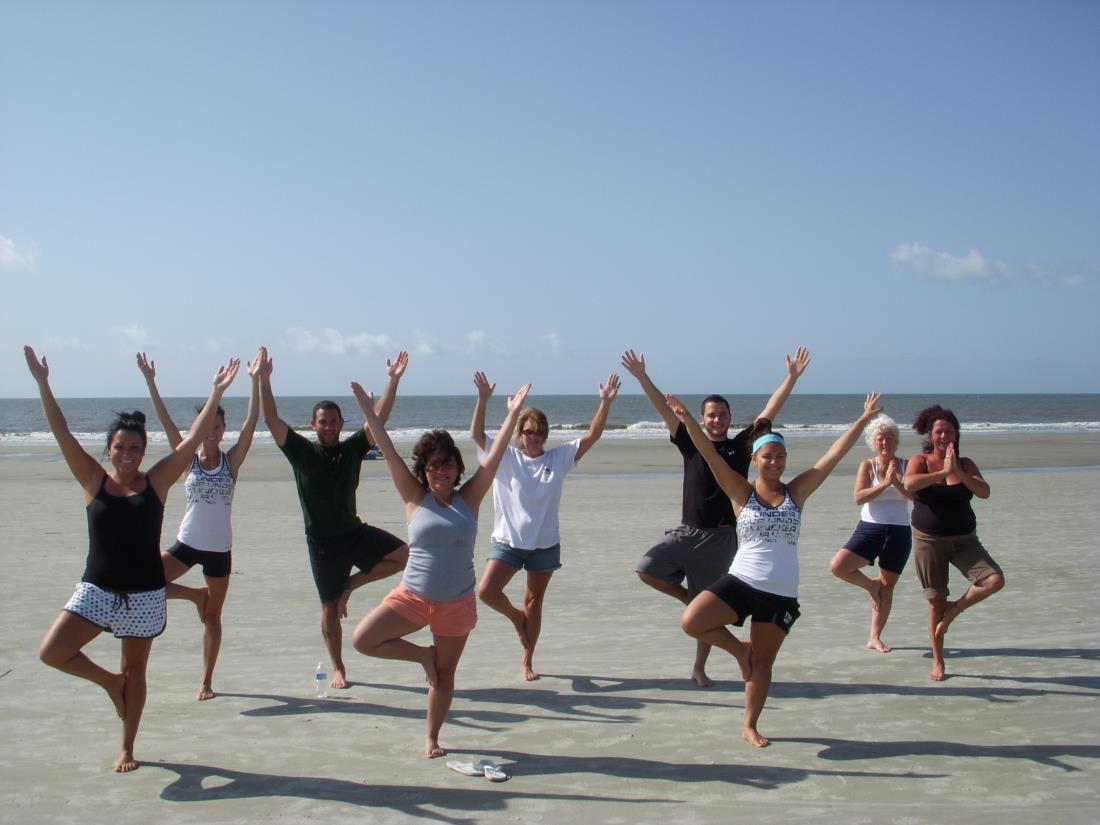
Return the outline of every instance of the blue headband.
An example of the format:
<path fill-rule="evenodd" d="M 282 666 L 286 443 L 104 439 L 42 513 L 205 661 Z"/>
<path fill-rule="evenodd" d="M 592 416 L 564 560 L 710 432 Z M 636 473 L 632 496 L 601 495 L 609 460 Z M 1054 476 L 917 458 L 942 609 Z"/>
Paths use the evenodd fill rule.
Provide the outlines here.
<path fill-rule="evenodd" d="M 763 446 L 768 443 L 777 443 L 785 446 L 785 442 L 782 436 L 776 433 L 767 433 L 757 438 L 753 443 L 752 451 L 754 454 Z"/>

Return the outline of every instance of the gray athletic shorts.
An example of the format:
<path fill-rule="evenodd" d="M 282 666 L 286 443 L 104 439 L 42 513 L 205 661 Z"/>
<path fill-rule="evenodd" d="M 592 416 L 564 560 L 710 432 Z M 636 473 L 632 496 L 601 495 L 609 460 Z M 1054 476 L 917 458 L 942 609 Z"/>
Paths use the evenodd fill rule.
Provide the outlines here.
<path fill-rule="evenodd" d="M 685 579 L 689 596 L 693 597 L 704 590 L 728 572 L 737 548 L 736 529 L 732 527 L 714 528 L 700 528 L 681 525 L 667 531 L 663 540 L 645 554 L 636 567 L 636 571 L 673 584 L 681 584 Z"/>

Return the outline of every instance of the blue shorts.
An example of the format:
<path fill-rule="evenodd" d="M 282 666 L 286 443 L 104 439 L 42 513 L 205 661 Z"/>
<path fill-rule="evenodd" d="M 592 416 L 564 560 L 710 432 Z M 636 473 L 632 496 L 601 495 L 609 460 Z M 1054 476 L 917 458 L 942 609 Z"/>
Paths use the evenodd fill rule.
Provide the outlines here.
<path fill-rule="evenodd" d="M 534 549 L 530 550 L 516 548 L 501 542 L 493 541 L 489 558 L 503 563 L 517 570 L 525 569 L 529 572 L 553 572 L 561 567 L 560 558 L 560 543 L 547 548 Z"/>
<path fill-rule="evenodd" d="M 903 571 L 909 557 L 912 545 L 912 532 L 909 525 L 878 524 L 861 520 L 849 540 L 845 543 L 844 548 L 864 558 L 872 565 L 877 557 L 880 569 L 899 574 Z"/>

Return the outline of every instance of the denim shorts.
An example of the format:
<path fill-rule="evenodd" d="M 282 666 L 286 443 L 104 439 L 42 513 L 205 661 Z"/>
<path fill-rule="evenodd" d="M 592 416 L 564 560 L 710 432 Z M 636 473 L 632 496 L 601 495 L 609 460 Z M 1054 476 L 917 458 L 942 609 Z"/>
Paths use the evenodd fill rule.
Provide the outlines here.
<path fill-rule="evenodd" d="M 561 567 L 560 558 L 560 543 L 547 548 L 534 549 L 530 550 L 516 548 L 504 543 L 493 541 L 489 558 L 503 563 L 517 570 L 525 569 L 529 572 L 553 572 Z"/>

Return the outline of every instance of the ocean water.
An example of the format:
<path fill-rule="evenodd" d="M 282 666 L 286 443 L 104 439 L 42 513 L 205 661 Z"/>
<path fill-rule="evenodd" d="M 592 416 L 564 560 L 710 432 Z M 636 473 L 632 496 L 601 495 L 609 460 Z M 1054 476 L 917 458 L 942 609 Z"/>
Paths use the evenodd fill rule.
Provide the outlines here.
<path fill-rule="evenodd" d="M 1028 431 L 1100 433 L 1100 394 L 1009 394 L 937 395 L 899 394 L 884 398 L 887 413 L 893 416 L 904 431 L 920 409 L 937 402 L 954 410 L 965 433 Z M 426 429 L 447 428 L 459 438 L 467 435 L 475 398 L 468 396 L 399 396 L 387 426 L 395 441 L 413 441 Z M 852 394 L 795 394 L 788 400 L 776 425 L 788 436 L 840 433 L 862 410 L 863 396 Z M 133 398 L 66 398 L 58 400 L 72 432 L 85 444 L 102 444 L 114 411 L 139 409 L 147 413 L 151 441 L 164 442 L 165 438 L 147 397 Z M 53 443 L 38 399 L 0 399 L 0 446 Z M 604 437 L 614 439 L 667 437 L 663 423 L 644 395 L 621 395 L 614 402 Z M 596 395 L 555 395 L 533 397 L 530 402 L 544 411 L 561 438 L 585 430 L 598 405 Z M 306 435 L 313 405 L 319 398 L 289 396 L 276 398 L 280 417 Z M 735 425 L 747 425 L 766 403 L 767 395 L 728 395 Z M 203 398 L 165 398 L 166 405 L 177 424 L 185 429 L 195 415 L 195 405 Z M 222 401 L 227 413 L 227 439 L 232 441 L 247 408 L 247 398 L 233 397 Z M 341 406 L 349 429 L 362 425 L 362 417 L 352 397 L 335 396 L 331 399 Z M 504 397 L 493 397 L 487 412 L 487 429 L 494 432 L 505 415 Z M 261 416 L 256 435 L 257 443 L 271 442 Z M 704 395 L 683 395 L 683 401 L 697 409 Z"/>

